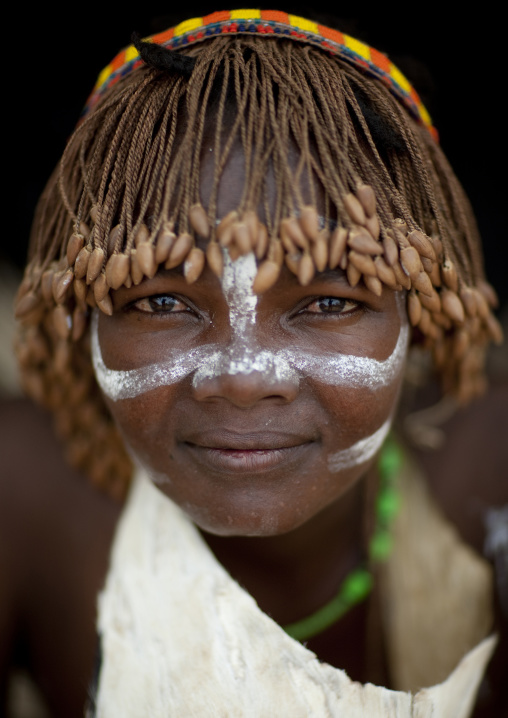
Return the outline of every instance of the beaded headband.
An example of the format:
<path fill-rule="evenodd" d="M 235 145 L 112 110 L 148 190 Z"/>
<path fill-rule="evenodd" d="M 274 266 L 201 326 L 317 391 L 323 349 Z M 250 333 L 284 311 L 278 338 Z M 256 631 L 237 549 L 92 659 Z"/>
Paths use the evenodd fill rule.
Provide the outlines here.
<path fill-rule="evenodd" d="M 398 68 L 383 53 L 344 33 L 307 19 L 280 11 L 252 9 L 240 9 L 228 11 L 218 11 L 207 15 L 186 20 L 174 27 L 144 39 L 144 41 L 159 44 L 172 50 L 178 50 L 189 45 L 198 43 L 221 34 L 273 35 L 311 44 L 342 58 L 382 81 L 397 99 L 403 103 L 414 118 L 427 128 L 437 142 L 438 136 L 437 131 L 433 126 L 430 116 L 414 88 Z M 144 64 L 135 46 L 130 45 L 119 53 L 101 72 L 84 109 L 85 115 L 94 107 L 108 88 L 133 71 Z"/>

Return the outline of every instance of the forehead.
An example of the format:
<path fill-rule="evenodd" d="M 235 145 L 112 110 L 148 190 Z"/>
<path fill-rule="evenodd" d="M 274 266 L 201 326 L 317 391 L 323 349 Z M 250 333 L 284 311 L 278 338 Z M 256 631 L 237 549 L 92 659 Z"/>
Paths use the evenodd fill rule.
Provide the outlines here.
<path fill-rule="evenodd" d="M 240 137 L 236 136 L 227 154 L 219 158 L 220 149 L 215 146 L 212 139 L 203 142 L 199 175 L 200 196 L 203 205 L 208 208 L 211 200 L 216 203 L 217 222 L 230 211 L 244 207 L 246 198 L 250 195 L 257 196 L 257 207 L 249 207 L 256 210 L 260 219 L 266 222 L 268 213 L 272 218 L 276 213 L 277 205 L 291 205 L 298 196 L 301 205 L 313 204 L 321 215 L 325 214 L 326 198 L 327 193 L 320 178 L 310 165 L 317 160 L 314 147 L 309 147 L 313 160 L 309 162 L 309 156 L 297 144 L 293 137 L 286 138 L 287 146 L 285 158 L 286 167 L 282 168 L 276 157 L 270 155 L 253 170 L 252 165 L 253 160 L 252 153 L 243 146 Z M 217 182 L 217 164 L 221 165 L 220 177 Z M 260 185 L 255 192 L 254 185 Z M 337 211 L 333 210 L 334 218 Z"/>

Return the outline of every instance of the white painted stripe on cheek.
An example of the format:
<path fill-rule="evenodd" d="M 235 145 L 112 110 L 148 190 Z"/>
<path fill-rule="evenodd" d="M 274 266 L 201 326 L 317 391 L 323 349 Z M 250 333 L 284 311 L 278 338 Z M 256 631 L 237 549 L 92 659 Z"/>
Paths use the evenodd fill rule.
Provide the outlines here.
<path fill-rule="evenodd" d="M 391 355 L 385 360 L 381 361 L 366 357 L 345 354 L 325 353 L 318 355 L 310 353 L 284 350 L 290 363 L 302 373 L 326 384 L 335 386 L 344 385 L 353 388 L 365 387 L 371 389 L 376 389 L 386 386 L 391 383 L 398 374 L 404 363 L 407 351 L 409 328 L 407 323 L 401 327 L 396 345 Z"/>
<path fill-rule="evenodd" d="M 201 382 L 225 375 L 262 373 L 266 382 L 271 385 L 282 380 L 296 382 L 306 377 L 334 386 L 347 386 L 351 388 L 366 388 L 374 391 L 391 383 L 399 373 L 404 363 L 408 346 L 409 328 L 405 313 L 401 311 L 401 327 L 396 345 L 391 355 L 385 360 L 380 361 L 372 358 L 336 353 L 317 353 L 288 348 L 275 352 L 258 348 L 253 332 L 256 319 L 257 296 L 252 293 L 252 283 L 255 272 L 255 259 L 253 254 L 225 264 L 224 292 L 229 305 L 232 340 L 226 348 L 215 344 L 206 344 L 189 351 L 167 350 L 164 361 L 128 371 L 108 369 L 103 361 L 98 335 L 98 318 L 95 310 L 92 320 L 92 359 L 98 383 L 105 395 L 113 401 L 133 398 L 145 392 L 164 386 L 169 386 L 194 373 L 193 386 L 198 386 Z"/>
<path fill-rule="evenodd" d="M 406 323 L 401 329 L 393 352 L 387 359 L 381 361 L 366 357 L 333 353 L 313 353 L 297 349 L 286 349 L 275 352 L 267 350 L 255 351 L 244 345 L 240 347 L 243 351 L 220 351 L 213 354 L 208 361 L 199 367 L 193 380 L 193 385 L 197 386 L 204 380 L 216 378 L 224 374 L 248 374 L 254 371 L 265 373 L 267 382 L 282 379 L 293 380 L 297 377 L 308 377 L 331 386 L 347 386 L 353 388 L 379 389 L 391 383 L 399 373 L 405 361 L 409 332 L 409 328 Z"/>
<path fill-rule="evenodd" d="M 92 361 L 97 381 L 104 394 L 113 401 L 131 398 L 160 387 L 172 385 L 193 372 L 208 358 L 214 355 L 214 345 L 204 345 L 188 352 L 168 351 L 164 362 L 157 364 L 152 364 L 133 370 L 114 370 L 107 367 L 103 360 L 98 334 L 98 319 L 97 310 L 92 314 L 91 335 Z"/>
<path fill-rule="evenodd" d="M 165 362 L 152 364 L 133 370 L 114 370 L 107 367 L 103 360 L 98 337 L 97 319 L 94 312 L 91 335 L 93 365 L 98 383 L 105 395 L 113 401 L 133 398 L 145 392 L 164 386 L 169 386 L 195 372 L 193 379 L 194 386 L 207 379 L 215 378 L 224 374 L 249 374 L 255 371 L 265 374 L 265 379 L 271 383 L 284 379 L 294 381 L 307 376 L 329 385 L 376 390 L 390 384 L 402 368 L 407 351 L 408 326 L 402 327 L 393 354 L 384 361 L 348 355 L 326 354 L 313 354 L 309 352 L 293 350 L 247 352 L 245 346 L 242 352 L 231 351 L 233 347 L 220 351 L 218 345 L 208 344 L 186 352 L 167 350 Z"/>
<path fill-rule="evenodd" d="M 328 467 L 331 472 L 338 472 L 369 461 L 377 452 L 381 447 L 391 427 L 392 420 L 391 416 L 375 433 L 365 438 L 360 440 L 347 449 L 342 450 L 329 456 L 328 461 Z"/>

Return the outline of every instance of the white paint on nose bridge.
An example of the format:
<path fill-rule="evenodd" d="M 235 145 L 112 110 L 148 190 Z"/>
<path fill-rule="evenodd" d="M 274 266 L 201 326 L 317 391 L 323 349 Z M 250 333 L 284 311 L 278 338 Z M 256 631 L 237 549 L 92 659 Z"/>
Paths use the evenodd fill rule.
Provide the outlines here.
<path fill-rule="evenodd" d="M 255 335 L 257 296 L 252 289 L 257 270 L 256 256 L 252 252 L 233 261 L 229 258 L 229 253 L 224 251 L 224 270 L 222 280 L 223 292 L 229 307 L 229 320 L 232 334 L 230 344 L 223 349 L 216 351 L 198 367 L 192 381 L 194 387 L 198 387 L 202 382 L 220 377 L 225 374 L 234 375 L 247 375 L 257 372 L 263 374 L 263 381 L 270 386 L 282 381 L 298 384 L 299 378 L 297 371 L 288 363 L 287 358 L 277 353 L 261 349 L 258 344 Z"/>
<path fill-rule="evenodd" d="M 222 279 L 222 289 L 229 307 L 229 318 L 234 340 L 244 340 L 245 334 L 256 324 L 256 309 L 258 298 L 252 289 L 257 270 L 257 265 L 255 256 L 252 252 L 233 261 L 229 258 L 229 253 L 225 249 L 224 254 L 224 267 Z"/>

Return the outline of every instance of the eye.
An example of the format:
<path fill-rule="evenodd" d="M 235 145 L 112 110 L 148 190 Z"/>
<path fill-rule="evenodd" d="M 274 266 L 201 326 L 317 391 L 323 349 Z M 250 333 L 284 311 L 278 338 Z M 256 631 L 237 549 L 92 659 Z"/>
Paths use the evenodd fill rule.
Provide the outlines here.
<path fill-rule="evenodd" d="M 349 299 L 330 296 L 324 296 L 316 299 L 306 306 L 303 311 L 316 314 L 345 314 L 353 311 L 359 308 L 360 304 L 359 302 Z"/>
<path fill-rule="evenodd" d="M 167 294 L 162 294 L 158 295 L 154 295 L 137 300 L 130 305 L 132 308 L 142 312 L 154 314 L 155 313 L 177 313 L 190 311 L 189 307 L 182 301 L 173 295 Z"/>

